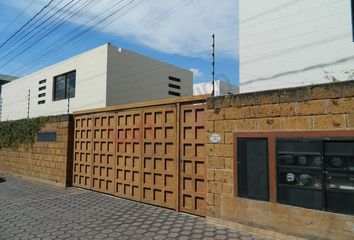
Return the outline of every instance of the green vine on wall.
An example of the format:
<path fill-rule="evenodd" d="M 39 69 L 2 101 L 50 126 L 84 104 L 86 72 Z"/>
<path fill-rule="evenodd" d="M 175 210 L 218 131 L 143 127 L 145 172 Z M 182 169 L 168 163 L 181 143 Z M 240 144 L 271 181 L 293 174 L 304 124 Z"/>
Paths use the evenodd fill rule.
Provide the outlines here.
<path fill-rule="evenodd" d="M 32 143 L 35 141 L 36 135 L 48 120 L 48 117 L 40 117 L 36 118 L 32 118 L 10 121 L 0 122 L 0 149 L 5 148 L 17 148 L 20 144 L 27 143 Z"/>

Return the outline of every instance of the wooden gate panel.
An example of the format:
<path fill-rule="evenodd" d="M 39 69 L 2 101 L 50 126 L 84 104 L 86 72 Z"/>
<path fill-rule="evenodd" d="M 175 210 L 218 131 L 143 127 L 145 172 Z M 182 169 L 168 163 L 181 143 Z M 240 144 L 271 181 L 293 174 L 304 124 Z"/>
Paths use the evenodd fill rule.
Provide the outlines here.
<path fill-rule="evenodd" d="M 114 192 L 114 169 L 115 145 L 114 143 L 115 139 L 114 135 L 115 131 L 116 119 L 114 114 L 102 114 L 100 115 L 95 115 L 93 122 L 93 142 L 92 175 L 92 189 L 101 192 L 113 194 Z"/>
<path fill-rule="evenodd" d="M 206 152 L 205 147 L 206 131 L 205 127 L 206 121 L 206 108 L 204 103 L 199 105 L 182 105 L 181 108 L 180 142 L 180 157 L 181 161 L 180 170 L 180 196 L 179 203 L 181 211 L 203 216 L 206 216 Z"/>
<path fill-rule="evenodd" d="M 116 157 L 115 188 L 115 195 L 126 198 L 138 201 L 141 201 L 141 142 L 142 138 L 141 134 L 142 122 L 142 111 L 130 111 L 128 112 L 117 113 L 117 126 L 116 131 L 117 135 L 116 144 L 117 148 Z"/>
<path fill-rule="evenodd" d="M 177 187 L 178 181 L 176 145 L 177 144 L 176 117 L 176 106 L 168 106 L 166 107 L 162 107 L 143 110 L 143 155 L 142 178 L 142 201 L 148 203 L 169 208 L 176 209 L 178 208 L 177 201 Z"/>
<path fill-rule="evenodd" d="M 73 186 L 82 187 L 82 188 L 91 189 L 92 185 L 91 186 L 92 160 L 92 153 L 93 119 L 92 115 L 86 115 L 82 116 L 75 117 L 74 126 L 74 134 L 75 132 L 74 141 L 74 149 L 73 172 Z"/>

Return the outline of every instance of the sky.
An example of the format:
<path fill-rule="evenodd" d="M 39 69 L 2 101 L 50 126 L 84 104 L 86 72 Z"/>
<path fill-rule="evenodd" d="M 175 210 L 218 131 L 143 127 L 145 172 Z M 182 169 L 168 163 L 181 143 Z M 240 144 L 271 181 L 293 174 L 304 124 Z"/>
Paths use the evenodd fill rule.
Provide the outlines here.
<path fill-rule="evenodd" d="M 20 77 L 88 50 L 109 42 L 117 46 L 193 71 L 195 83 L 210 81 L 212 77 L 211 57 L 212 47 L 212 33 L 216 36 L 215 52 L 216 56 L 216 79 L 223 80 L 238 85 L 238 11 L 237 0 L 104 0 L 13 0 L 0 2 L 0 74 L 6 74 Z"/>

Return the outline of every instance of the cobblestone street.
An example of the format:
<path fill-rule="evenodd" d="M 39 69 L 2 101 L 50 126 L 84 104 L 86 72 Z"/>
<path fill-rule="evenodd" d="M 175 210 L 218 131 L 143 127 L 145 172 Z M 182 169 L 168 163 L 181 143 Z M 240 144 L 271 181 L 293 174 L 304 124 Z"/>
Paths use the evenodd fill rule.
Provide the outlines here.
<path fill-rule="evenodd" d="M 239 239 L 245 240 L 260 239 L 268 239 L 255 235 L 207 223 L 205 219 L 165 209 L 110 196 L 90 191 L 74 188 L 63 189 L 9 177 L 2 177 L 3 181 L 0 181 L 0 240 L 17 239 L 121 239 Z"/>

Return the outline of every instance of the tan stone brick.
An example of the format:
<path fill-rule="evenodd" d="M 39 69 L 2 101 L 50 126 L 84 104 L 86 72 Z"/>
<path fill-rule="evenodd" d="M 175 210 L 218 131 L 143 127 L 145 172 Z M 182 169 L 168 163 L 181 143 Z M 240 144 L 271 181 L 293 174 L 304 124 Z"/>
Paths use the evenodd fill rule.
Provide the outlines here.
<path fill-rule="evenodd" d="M 297 103 L 284 103 L 279 105 L 280 107 L 280 116 L 284 116 L 285 117 L 290 116 L 294 116 L 296 114 L 297 108 Z"/>
<path fill-rule="evenodd" d="M 208 157 L 208 169 L 223 169 L 225 165 L 225 158 L 223 157 Z"/>
<path fill-rule="evenodd" d="M 281 116 L 282 109 L 280 105 L 278 104 L 271 104 L 273 105 L 269 105 L 269 109 L 268 114 L 269 117 L 277 117 Z"/>
<path fill-rule="evenodd" d="M 209 132 L 214 132 L 215 130 L 214 125 L 214 121 L 207 121 L 206 126 L 206 131 Z"/>
<path fill-rule="evenodd" d="M 306 115 L 318 115 L 325 114 L 327 110 L 327 101 L 325 100 L 311 100 L 313 101 L 299 102 L 298 105 L 298 114 L 301 115 L 305 116 Z"/>
<path fill-rule="evenodd" d="M 233 98 L 233 102 L 232 106 L 236 107 L 243 106 L 252 106 L 257 104 L 257 93 L 246 93 L 244 94 L 240 94 L 236 96 Z"/>
<path fill-rule="evenodd" d="M 215 147 L 215 154 L 216 156 L 233 157 L 233 145 L 231 144 L 216 144 Z"/>
<path fill-rule="evenodd" d="M 272 91 L 258 92 L 257 96 L 257 100 L 258 104 L 262 105 L 271 104 L 275 104 L 280 102 L 280 95 L 278 90 L 270 90 Z"/>
<path fill-rule="evenodd" d="M 225 169 L 229 170 L 233 170 L 233 165 L 235 160 L 233 159 L 235 158 L 225 158 Z"/>
<path fill-rule="evenodd" d="M 225 142 L 227 144 L 233 144 L 234 142 L 234 133 L 225 133 L 224 137 L 225 139 L 224 143 Z"/>
<path fill-rule="evenodd" d="M 207 193 L 207 204 L 211 206 L 214 206 L 215 204 L 215 194 L 211 193 Z"/>
<path fill-rule="evenodd" d="M 207 110 L 207 119 L 208 121 L 213 120 L 224 120 L 225 118 L 225 110 L 223 109 L 219 110 L 215 110 L 215 112 L 212 108 L 211 110 Z"/>
<path fill-rule="evenodd" d="M 354 128 L 354 114 L 348 114 L 347 117 L 347 126 L 351 128 Z"/>
<path fill-rule="evenodd" d="M 208 156 L 213 156 L 217 155 L 215 153 L 215 144 L 206 144 L 207 157 Z"/>
<path fill-rule="evenodd" d="M 225 194 L 232 195 L 234 191 L 233 184 L 229 183 L 223 183 L 223 193 Z"/>
<path fill-rule="evenodd" d="M 215 170 L 213 169 L 208 169 L 207 172 L 207 179 L 208 181 L 212 181 L 215 180 Z"/>
<path fill-rule="evenodd" d="M 208 184 L 208 193 L 222 193 L 222 184 L 221 182 L 213 181 L 209 181 Z"/>
<path fill-rule="evenodd" d="M 215 132 L 225 133 L 226 132 L 233 132 L 234 126 L 234 120 L 218 120 L 214 122 L 215 126 Z"/>
<path fill-rule="evenodd" d="M 323 116 L 315 116 L 314 119 L 314 128 L 317 129 L 340 129 L 345 128 L 346 124 L 346 120 L 345 115 L 327 115 Z"/>
<path fill-rule="evenodd" d="M 233 172 L 232 170 L 218 169 L 220 170 L 215 170 L 215 181 L 218 181 L 226 183 L 232 183 L 233 181 Z"/>
<path fill-rule="evenodd" d="M 215 194 L 215 204 L 213 204 L 217 207 L 220 207 L 221 205 L 221 195 L 219 194 Z"/>
<path fill-rule="evenodd" d="M 309 88 L 307 87 L 300 87 L 298 88 L 292 88 L 280 90 L 280 102 L 282 103 L 297 102 L 301 101 L 305 101 L 309 99 Z"/>
<path fill-rule="evenodd" d="M 283 129 L 286 130 L 309 130 L 311 127 L 311 118 L 307 116 L 296 116 L 294 117 L 285 117 L 283 120 Z"/>
<path fill-rule="evenodd" d="M 354 113 L 354 98 L 344 98 L 340 99 L 337 99 L 329 100 L 329 113 L 332 114 L 350 113 Z"/>
<path fill-rule="evenodd" d="M 343 97 L 354 97 L 354 81 L 350 81 L 346 82 L 342 82 L 341 84 Z"/>
<path fill-rule="evenodd" d="M 267 105 L 262 105 L 260 106 L 256 105 L 258 106 L 253 106 L 247 107 L 245 113 L 245 117 L 249 119 L 250 118 L 259 118 L 268 117 L 269 113 L 269 106 Z"/>
<path fill-rule="evenodd" d="M 262 131 L 278 130 L 282 129 L 282 119 L 280 118 L 266 118 L 262 119 L 257 119 L 257 130 Z"/>
<path fill-rule="evenodd" d="M 236 130 L 243 131 L 247 131 L 256 130 L 256 120 L 254 119 L 244 119 L 240 120 L 235 120 L 235 122 L 234 122 Z"/>
<path fill-rule="evenodd" d="M 323 99 L 334 98 L 338 98 L 342 97 L 342 90 L 340 85 L 336 84 L 325 84 L 327 85 L 314 86 L 310 87 L 310 94 L 309 98 L 312 99 Z"/>
<path fill-rule="evenodd" d="M 232 108 L 226 108 L 225 111 L 225 119 L 230 119 L 228 120 L 235 119 L 241 119 L 245 117 L 245 108 L 241 107 L 234 107 Z"/>

